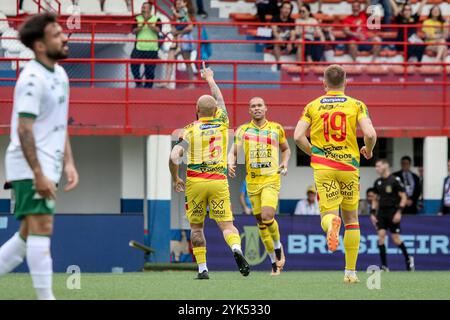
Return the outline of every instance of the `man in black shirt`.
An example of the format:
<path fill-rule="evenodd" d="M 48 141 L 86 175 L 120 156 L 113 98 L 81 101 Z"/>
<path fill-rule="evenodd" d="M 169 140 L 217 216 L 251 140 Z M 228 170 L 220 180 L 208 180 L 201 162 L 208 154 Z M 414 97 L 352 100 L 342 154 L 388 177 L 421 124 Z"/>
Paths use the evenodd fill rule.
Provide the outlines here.
<path fill-rule="evenodd" d="M 394 175 L 400 178 L 404 186 L 407 197 L 407 200 L 405 208 L 403 212 L 405 214 L 417 214 L 418 210 L 417 208 L 419 199 L 421 194 L 420 181 L 419 177 L 411 171 L 411 165 L 412 161 L 411 157 L 407 156 L 403 156 L 401 159 L 401 170 L 394 173 Z"/>
<path fill-rule="evenodd" d="M 386 159 L 381 159 L 376 162 L 376 171 L 381 177 L 374 182 L 374 188 L 377 195 L 374 200 L 372 205 L 371 216 L 372 223 L 376 226 L 378 234 L 378 245 L 380 252 L 381 262 L 383 270 L 388 271 L 385 242 L 386 230 L 390 231 L 392 240 L 401 250 L 405 258 L 407 271 L 414 271 L 414 265 L 413 257 L 410 257 L 404 244 L 400 238 L 400 223 L 402 212 L 406 205 L 407 199 L 404 186 L 399 178 L 391 174 L 390 165 Z"/>

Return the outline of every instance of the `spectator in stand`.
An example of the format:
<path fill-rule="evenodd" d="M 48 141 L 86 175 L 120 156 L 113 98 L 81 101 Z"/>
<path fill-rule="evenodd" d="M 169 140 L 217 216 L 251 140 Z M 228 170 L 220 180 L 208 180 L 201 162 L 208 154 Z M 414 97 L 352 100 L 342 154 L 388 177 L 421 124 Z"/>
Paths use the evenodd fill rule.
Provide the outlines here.
<path fill-rule="evenodd" d="M 302 200 L 298 201 L 296 208 L 294 212 L 294 215 L 320 215 L 320 212 L 317 200 L 316 190 L 313 186 L 309 186 L 307 192 L 307 198 Z"/>
<path fill-rule="evenodd" d="M 411 171 L 411 165 L 412 161 L 411 157 L 407 156 L 403 156 L 401 159 L 401 170 L 394 173 L 395 176 L 399 177 L 404 185 L 407 196 L 407 201 L 405 209 L 403 211 L 404 214 L 417 214 L 417 210 L 418 200 L 420 197 L 421 188 L 420 187 L 420 179 L 416 174 Z"/>
<path fill-rule="evenodd" d="M 291 16 L 293 8 L 292 2 L 288 1 L 283 1 L 280 8 L 280 14 L 272 18 L 272 39 L 279 41 L 295 41 L 296 37 L 295 28 L 294 24 L 295 22 Z M 280 59 L 282 50 L 285 50 L 288 55 L 294 53 L 294 46 L 292 42 L 288 44 L 273 44 L 274 53 L 277 64 L 275 65 L 272 66 L 272 71 L 280 70 L 280 64 L 277 63 L 281 60 Z M 288 24 L 288 23 L 293 25 L 280 25 L 283 24 Z"/>
<path fill-rule="evenodd" d="M 278 0 L 256 0 L 257 14 L 258 18 L 260 22 L 266 22 L 266 15 L 270 15 L 273 17 L 279 15 L 279 13 Z"/>
<path fill-rule="evenodd" d="M 407 55 L 408 61 L 415 62 L 421 62 L 425 48 L 426 47 L 420 44 L 424 42 L 417 33 L 417 29 L 412 27 L 406 29 L 406 34 L 405 32 L 405 28 L 398 28 L 398 33 L 396 41 L 406 41 L 412 44 L 407 46 Z M 391 5 L 394 17 L 394 24 L 403 25 L 414 25 L 419 24 L 420 20 L 420 16 L 425 5 L 428 0 L 422 0 L 418 8 L 417 12 L 413 14 L 412 6 L 407 2 L 404 3 L 399 6 L 395 0 L 390 0 Z M 398 51 L 404 51 L 404 46 L 400 44 L 396 46 Z"/>
<path fill-rule="evenodd" d="M 441 215 L 446 214 L 450 214 L 450 159 L 448 162 L 448 171 L 449 175 L 445 178 L 443 186 L 443 192 L 442 196 L 440 212 L 437 214 Z"/>
<path fill-rule="evenodd" d="M 333 42 L 337 40 L 336 39 L 333 31 L 333 27 L 329 25 L 325 22 L 321 22 L 326 24 L 322 26 L 322 30 L 325 38 L 325 41 L 329 42 Z M 333 61 L 334 59 L 334 50 L 336 45 L 331 43 L 328 43 L 324 45 L 324 60 L 327 61 Z M 331 24 L 334 23 L 332 20 Z"/>
<path fill-rule="evenodd" d="M 188 5 L 189 3 L 185 0 L 175 0 L 175 7 L 172 7 L 173 17 L 173 21 L 179 23 L 185 23 L 172 26 L 172 33 L 175 40 L 190 41 L 194 40 L 192 33 L 193 29 L 192 18 L 192 10 Z M 168 56 L 168 60 L 175 60 L 180 53 L 184 60 L 191 60 L 191 53 L 195 48 L 194 42 L 180 42 L 178 43 L 175 41 L 170 49 Z M 168 63 L 166 69 L 166 81 L 171 81 L 174 64 Z M 186 63 L 189 80 L 194 80 L 192 64 L 190 63 Z M 169 88 L 171 82 L 166 82 L 166 87 Z M 193 88 L 194 84 L 189 84 L 189 88 Z"/>
<path fill-rule="evenodd" d="M 390 2 L 391 0 L 371 0 L 371 5 L 375 5 L 380 4 L 382 7 L 384 12 L 383 23 L 386 24 L 391 24 L 392 14 L 392 8 Z"/>
<path fill-rule="evenodd" d="M 245 178 L 241 186 L 240 195 L 240 203 L 242 207 L 243 211 L 243 214 L 250 215 L 253 213 L 250 199 L 248 195 L 247 188 L 247 184 Z"/>
<path fill-rule="evenodd" d="M 208 17 L 208 13 L 205 11 L 204 6 L 203 0 L 196 0 L 197 10 L 197 15 L 198 15 L 205 19 Z"/>
<path fill-rule="evenodd" d="M 381 42 L 381 38 L 368 32 L 367 24 L 368 16 L 366 12 L 370 0 L 367 1 L 362 11 L 361 8 L 361 4 L 358 2 L 352 2 L 352 14 L 343 20 L 344 27 L 343 31 L 347 38 L 346 40 L 353 42 L 348 45 L 349 54 L 355 62 L 359 51 L 371 51 L 372 55 L 372 61 L 375 61 L 381 50 L 381 44 L 358 44 L 358 42 Z"/>
<path fill-rule="evenodd" d="M 359 215 L 369 215 L 371 214 L 372 206 L 372 202 L 376 199 L 377 193 L 376 195 L 376 190 L 373 188 L 368 188 L 366 192 L 366 199 L 364 200 L 360 200 L 359 209 Z"/>
<path fill-rule="evenodd" d="M 158 59 L 159 42 L 158 44 L 160 30 L 160 26 L 157 24 L 161 22 L 157 16 L 151 14 L 152 5 L 149 3 L 143 3 L 141 9 L 142 14 L 136 17 L 136 24 L 132 31 L 136 36 L 136 45 L 131 55 L 131 59 Z M 143 77 L 140 71 L 141 63 L 131 64 L 131 69 L 133 76 L 136 81 L 136 88 L 142 87 L 143 83 L 140 81 Z M 155 64 L 145 64 L 145 71 L 144 73 L 146 80 L 153 80 L 155 76 Z M 149 88 L 153 88 L 153 82 L 145 83 L 144 87 Z"/>
<path fill-rule="evenodd" d="M 307 4 L 303 3 L 299 9 L 300 18 L 296 20 L 296 30 L 297 38 L 300 40 L 304 39 L 304 41 L 325 41 L 325 37 L 321 29 L 317 20 L 312 16 L 310 6 Z M 303 44 L 299 44 L 297 50 L 297 57 L 298 61 L 303 61 L 305 60 L 309 62 L 322 60 L 324 47 L 322 44 L 316 44 L 307 43 Z"/>
<path fill-rule="evenodd" d="M 437 45 L 435 44 L 427 46 L 426 49 L 432 51 L 436 53 L 436 58 L 438 62 L 445 62 L 447 55 L 448 48 L 445 43 L 449 32 L 448 28 L 449 22 L 444 19 L 440 8 L 438 5 L 434 5 L 431 9 L 428 18 L 423 23 L 423 27 L 422 29 L 425 34 L 425 42 L 430 43 L 444 43 L 441 45 Z"/>

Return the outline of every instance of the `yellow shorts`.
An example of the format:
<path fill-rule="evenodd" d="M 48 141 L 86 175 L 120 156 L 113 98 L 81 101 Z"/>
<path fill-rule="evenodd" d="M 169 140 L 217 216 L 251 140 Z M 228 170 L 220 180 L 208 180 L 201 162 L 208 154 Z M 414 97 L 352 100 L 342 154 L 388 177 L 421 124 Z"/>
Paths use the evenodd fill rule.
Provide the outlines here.
<path fill-rule="evenodd" d="M 190 223 L 195 224 L 202 224 L 206 216 L 207 208 L 208 206 L 210 218 L 215 220 L 218 222 L 233 221 L 233 216 L 231 206 L 229 188 L 227 180 L 211 181 L 197 181 L 193 182 L 188 180 L 186 183 L 185 202 L 186 214 Z"/>
<path fill-rule="evenodd" d="M 252 206 L 253 214 L 257 215 L 261 214 L 261 207 L 273 207 L 276 211 L 278 204 L 280 187 L 280 183 L 269 183 L 271 184 L 266 184 L 262 186 L 256 186 L 254 187 L 248 183 L 247 188 L 248 195 Z"/>
<path fill-rule="evenodd" d="M 358 208 L 360 194 L 359 185 L 359 170 L 355 171 L 347 171 L 329 170 L 326 169 L 322 170 L 314 170 L 314 178 L 317 191 L 320 210 L 321 213 L 338 210 L 341 205 L 342 210 L 350 211 L 359 209 Z"/>

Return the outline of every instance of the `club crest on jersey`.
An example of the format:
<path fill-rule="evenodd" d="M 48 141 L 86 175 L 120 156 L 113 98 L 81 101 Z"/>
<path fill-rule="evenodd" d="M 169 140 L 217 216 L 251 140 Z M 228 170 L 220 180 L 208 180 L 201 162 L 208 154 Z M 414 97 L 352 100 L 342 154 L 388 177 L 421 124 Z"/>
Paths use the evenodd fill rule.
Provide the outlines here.
<path fill-rule="evenodd" d="M 347 99 L 346 97 L 325 97 L 327 98 L 322 98 L 320 101 L 320 103 L 342 103 L 348 100 Z"/>
<path fill-rule="evenodd" d="M 200 129 L 203 130 L 211 129 L 220 127 L 220 124 L 202 124 L 201 126 L 200 124 Z"/>
<path fill-rule="evenodd" d="M 388 187 L 387 185 L 385 189 L 386 193 L 392 193 L 392 186 L 388 185 Z"/>

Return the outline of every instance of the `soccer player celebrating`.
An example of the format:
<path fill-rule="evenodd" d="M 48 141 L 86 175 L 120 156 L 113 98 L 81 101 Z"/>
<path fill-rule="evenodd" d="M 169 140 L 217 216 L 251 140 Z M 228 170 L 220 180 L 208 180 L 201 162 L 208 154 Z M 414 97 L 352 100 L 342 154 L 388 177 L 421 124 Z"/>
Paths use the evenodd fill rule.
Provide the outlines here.
<path fill-rule="evenodd" d="M 385 159 L 379 159 L 376 163 L 375 169 L 381 177 L 375 181 L 374 186 L 377 196 L 372 203 L 371 217 L 372 223 L 376 226 L 378 235 L 378 247 L 380 252 L 381 266 L 383 270 L 388 271 L 385 242 L 386 230 L 390 231 L 392 240 L 401 250 L 404 256 L 407 270 L 414 271 L 414 258 L 410 257 L 404 244 L 400 238 L 400 223 L 402 212 L 406 206 L 408 198 L 403 184 L 400 178 L 392 174 L 389 162 Z"/>
<path fill-rule="evenodd" d="M 15 201 L 14 214 L 21 222 L 19 231 L 0 248 L 0 275 L 10 272 L 23 262 L 26 257 L 32 280 L 39 300 L 55 300 L 52 290 L 52 260 L 50 252 L 50 238 L 52 234 L 56 187 L 64 169 L 68 182 L 64 190 L 69 192 L 78 185 L 78 174 L 75 167 L 67 131 L 68 115 L 69 85 L 67 74 L 56 62 L 68 56 L 67 38 L 53 14 L 46 13 L 33 16 L 23 24 L 19 32 L 20 39 L 23 44 L 34 51 L 36 59 L 29 62 L 21 72 L 15 88 L 11 127 L 11 141 L 6 152 L 6 176 L 12 187 L 13 196 Z"/>
<path fill-rule="evenodd" d="M 227 175 L 227 153 L 229 120 L 224 100 L 221 92 L 214 80 L 214 73 L 210 68 L 206 68 L 203 61 L 202 78 L 206 80 L 210 87 L 212 96 L 204 95 L 198 99 L 196 109 L 198 120 L 186 126 L 179 140 L 178 144 L 174 146 L 170 157 L 169 166 L 176 192 L 181 192 L 185 190 L 186 214 L 191 226 L 191 239 L 193 250 L 198 266 L 198 279 L 209 279 L 208 270 L 206 262 L 206 242 L 203 230 L 203 226 L 207 208 L 209 207 L 210 217 L 216 221 L 233 253 L 240 272 L 247 277 L 249 273 L 249 265 L 243 256 L 239 232 L 233 224 L 233 215 L 231 209 L 230 196 Z M 187 169 L 187 179 L 186 184 L 178 175 L 179 165 L 185 152 L 188 158 Z"/>
<path fill-rule="evenodd" d="M 284 128 L 278 123 L 266 120 L 267 107 L 263 99 L 259 97 L 255 97 L 250 100 L 249 110 L 252 120 L 238 128 L 229 157 L 229 176 L 235 177 L 236 162 L 239 148 L 243 148 L 245 155 L 247 189 L 255 216 L 257 220 L 260 236 L 272 263 L 272 275 L 279 275 L 285 263 L 285 258 L 280 238 L 279 226 L 275 218 L 280 187 L 280 174 L 286 175 L 288 163 L 291 152 L 285 136 Z M 281 151 L 281 162 L 279 166 L 279 151 Z"/>
<path fill-rule="evenodd" d="M 326 233 L 328 249 L 332 252 L 337 250 L 339 243 L 339 233 L 341 225 L 341 219 L 339 215 L 339 206 L 342 210 L 342 216 L 345 226 L 344 240 L 345 256 L 345 269 L 344 282 L 349 283 L 359 282 L 356 273 L 356 263 L 359 249 L 360 237 L 358 218 L 359 188 L 359 162 L 360 158 L 356 135 L 357 124 L 359 124 L 364 136 L 365 145 L 360 151 L 366 159 L 371 159 L 376 140 L 376 134 L 368 114 L 367 108 L 364 103 L 351 97 L 345 95 L 346 77 L 345 69 L 338 65 L 331 65 L 324 71 L 324 85 L 326 94 L 309 103 L 305 108 L 295 130 L 294 137 L 299 148 L 311 156 L 311 165 L 314 170 L 314 178 L 318 194 L 321 217 L 321 226 Z M 311 127 L 311 144 L 306 137 L 306 131 Z"/>

